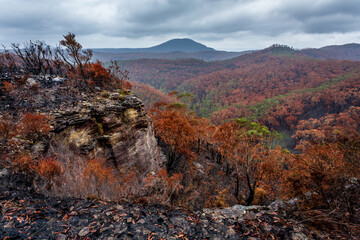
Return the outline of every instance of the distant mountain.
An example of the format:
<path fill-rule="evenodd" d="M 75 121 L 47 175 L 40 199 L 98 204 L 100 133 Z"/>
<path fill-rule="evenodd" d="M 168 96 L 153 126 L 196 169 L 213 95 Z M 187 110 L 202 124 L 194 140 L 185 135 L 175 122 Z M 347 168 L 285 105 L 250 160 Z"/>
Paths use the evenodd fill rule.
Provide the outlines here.
<path fill-rule="evenodd" d="M 149 51 L 154 52 L 172 52 L 176 51 L 189 52 L 210 51 L 215 51 L 215 49 L 211 48 L 187 38 L 183 38 L 185 39 L 173 39 L 159 45 L 149 48 Z"/>
<path fill-rule="evenodd" d="M 189 58 L 199 59 L 207 61 L 214 61 L 230 59 L 240 56 L 246 53 L 256 52 L 256 50 L 239 52 L 234 52 L 218 51 L 190 39 L 184 38 L 186 39 L 173 39 L 155 46 L 147 48 L 100 48 L 92 49 L 94 52 L 94 58 L 106 62 L 112 60 L 125 60 L 148 59 L 191 59 Z M 267 54 L 287 56 L 292 55 L 321 59 L 330 59 L 343 60 L 360 61 L 360 44 L 354 43 L 349 43 L 351 44 L 327 46 L 320 48 L 311 48 L 299 50 L 294 49 L 285 45 L 275 44 L 265 49 L 259 51 Z"/>
<path fill-rule="evenodd" d="M 236 57 L 237 57 L 249 52 L 248 51 L 240 52 L 234 52 L 218 51 L 213 51 L 188 52 L 175 51 L 177 52 L 162 52 L 158 53 L 146 52 L 138 52 L 118 53 L 98 52 L 94 51 L 94 59 L 100 60 L 104 62 L 107 62 L 111 60 L 125 60 L 148 59 L 166 59 L 170 60 L 181 59 L 200 59 L 206 61 L 214 61 L 230 59 Z"/>
<path fill-rule="evenodd" d="M 327 59 L 348 60 L 356 61 L 360 61 L 360 44 L 355 43 L 351 43 L 349 44 L 341 45 L 337 45 L 327 46 L 317 49 L 312 48 L 306 49 L 301 50 L 300 53 L 310 57 L 316 58 Z"/>
<path fill-rule="evenodd" d="M 200 59 L 207 61 L 223 60 L 232 58 L 240 56 L 250 51 L 240 52 L 234 52 L 218 51 L 212 48 L 206 46 L 193 40 L 186 38 L 181 39 L 173 39 L 158 45 L 152 47 L 146 48 L 98 48 L 92 49 L 94 54 L 94 58 L 106 62 L 112 60 L 127 60 L 144 59 L 142 58 L 151 59 L 187 59 L 191 58 Z"/>
<path fill-rule="evenodd" d="M 215 51 L 215 49 L 206 46 L 193 40 L 186 38 L 182 38 L 184 39 L 173 39 L 158 45 L 152 47 L 146 48 L 99 48 L 91 49 L 96 52 L 109 53 L 155 53 L 174 52 L 178 51 L 183 52 L 190 52 L 211 51 Z"/>

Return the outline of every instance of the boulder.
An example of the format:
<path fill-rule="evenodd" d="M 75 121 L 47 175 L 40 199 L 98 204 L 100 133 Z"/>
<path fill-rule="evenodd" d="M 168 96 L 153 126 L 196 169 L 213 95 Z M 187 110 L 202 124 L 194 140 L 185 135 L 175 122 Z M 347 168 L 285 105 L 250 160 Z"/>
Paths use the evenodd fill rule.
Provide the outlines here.
<path fill-rule="evenodd" d="M 142 177 L 151 171 L 156 171 L 159 165 L 160 157 L 155 137 L 152 119 L 148 115 L 141 100 L 132 95 L 127 95 L 122 98 L 100 98 L 100 97 L 84 100 L 78 103 L 77 106 L 52 112 L 50 116 L 53 119 L 51 124 L 54 130 L 54 135 L 51 139 L 48 154 L 56 154 L 60 156 L 67 155 L 63 153 L 71 153 L 73 159 L 81 158 L 84 159 L 101 158 L 105 160 L 108 166 L 124 170 L 135 170 Z"/>

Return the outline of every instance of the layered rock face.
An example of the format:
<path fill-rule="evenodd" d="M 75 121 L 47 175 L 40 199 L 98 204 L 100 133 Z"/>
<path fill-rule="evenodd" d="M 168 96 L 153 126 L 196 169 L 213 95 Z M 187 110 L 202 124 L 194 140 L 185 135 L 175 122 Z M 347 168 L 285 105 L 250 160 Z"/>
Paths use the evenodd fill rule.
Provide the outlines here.
<path fill-rule="evenodd" d="M 56 154 L 60 157 L 87 159 L 101 158 L 105 160 L 107 165 L 118 169 L 127 170 L 133 170 L 140 174 L 140 178 L 151 171 L 157 170 L 160 159 L 151 118 L 147 115 L 142 101 L 132 95 L 124 95 L 117 93 L 112 93 L 104 97 L 88 98 L 91 100 L 84 100 L 80 102 L 74 107 L 58 110 L 50 114 L 52 121 L 54 135 L 50 140 L 47 153 L 50 155 Z"/>

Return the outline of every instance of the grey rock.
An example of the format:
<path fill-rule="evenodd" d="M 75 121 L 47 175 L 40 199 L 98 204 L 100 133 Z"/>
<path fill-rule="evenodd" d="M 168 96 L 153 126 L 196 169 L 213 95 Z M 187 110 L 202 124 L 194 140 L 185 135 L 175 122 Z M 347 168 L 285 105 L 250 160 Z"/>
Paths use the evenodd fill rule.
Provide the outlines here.
<path fill-rule="evenodd" d="M 93 97 L 78 103 L 75 107 L 70 106 L 55 110 L 50 113 L 51 125 L 53 128 L 53 134 L 49 142 L 45 155 L 50 155 L 60 153 L 69 153 L 68 159 L 79 159 L 76 161 L 86 161 L 89 159 L 107 159 L 106 166 L 115 168 L 117 172 L 135 171 L 139 180 L 143 179 L 148 173 L 152 171 L 156 172 L 160 166 L 160 151 L 158 148 L 154 133 L 154 129 L 152 120 L 148 115 L 141 100 L 131 95 L 126 95 L 124 100 L 118 100 L 99 98 Z"/>
<path fill-rule="evenodd" d="M 234 229 L 230 228 L 227 232 L 227 235 L 230 236 L 237 234 L 236 233 Z"/>
<path fill-rule="evenodd" d="M 14 224 L 13 221 L 11 221 L 9 222 L 2 227 L 4 228 L 9 228 L 13 227 Z"/>
<path fill-rule="evenodd" d="M 266 232 L 269 232 L 274 228 L 270 225 L 266 225 L 263 227 Z"/>
<path fill-rule="evenodd" d="M 294 240 L 306 240 L 308 239 L 306 235 L 302 233 L 294 233 L 291 235 L 291 239 Z"/>
<path fill-rule="evenodd" d="M 298 201 L 298 198 L 293 198 L 295 199 L 292 199 L 288 201 L 286 202 L 291 205 L 295 205 Z"/>
<path fill-rule="evenodd" d="M 115 230 L 115 233 L 120 235 L 128 230 L 127 226 L 122 226 L 124 227 Z"/>
<path fill-rule="evenodd" d="M 120 93 L 114 93 L 110 94 L 110 99 L 115 100 L 120 100 L 121 98 L 121 97 Z"/>
<path fill-rule="evenodd" d="M 300 224 L 296 224 L 298 225 L 294 225 L 293 228 L 295 232 L 300 232 L 304 231 L 305 228 L 304 225 Z"/>
<path fill-rule="evenodd" d="M 54 77 L 52 80 L 55 82 L 62 82 L 66 80 L 65 78 L 60 77 L 56 76 L 58 77 Z"/>
<path fill-rule="evenodd" d="M 66 240 L 66 235 L 62 234 L 57 234 L 55 237 L 56 240 Z"/>
<path fill-rule="evenodd" d="M 100 229 L 100 233 L 104 232 L 111 229 L 111 227 L 104 227 Z"/>
<path fill-rule="evenodd" d="M 273 211 L 278 211 L 279 209 L 284 207 L 284 205 L 283 201 L 279 200 L 277 200 L 273 202 L 269 205 L 269 208 Z"/>
<path fill-rule="evenodd" d="M 0 177 L 4 177 L 4 176 L 8 175 L 9 172 L 8 169 L 5 168 L 1 170 L 0 173 Z"/>
<path fill-rule="evenodd" d="M 171 217 L 170 220 L 172 224 L 180 226 L 183 225 L 187 224 L 187 223 L 186 219 L 180 216 L 173 216 L 175 217 Z"/>
<path fill-rule="evenodd" d="M 39 84 L 39 82 L 33 78 L 29 78 L 26 80 L 26 84 L 28 87 L 32 87 L 38 84 Z"/>
<path fill-rule="evenodd" d="M 90 229 L 89 227 L 85 227 L 79 231 L 78 235 L 81 237 L 83 237 L 87 235 L 88 233 L 89 235 Z"/>
<path fill-rule="evenodd" d="M 121 205 L 117 205 L 116 208 L 121 211 L 125 210 L 123 209 L 125 208 Z"/>

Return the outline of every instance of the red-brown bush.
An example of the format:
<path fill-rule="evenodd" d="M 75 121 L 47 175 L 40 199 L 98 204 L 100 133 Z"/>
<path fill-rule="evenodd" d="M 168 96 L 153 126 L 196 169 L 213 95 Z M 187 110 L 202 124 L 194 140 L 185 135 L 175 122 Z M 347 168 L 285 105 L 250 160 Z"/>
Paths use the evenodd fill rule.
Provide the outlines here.
<path fill-rule="evenodd" d="M 9 93 L 15 90 L 15 87 L 11 82 L 5 81 L 3 83 L 3 91 L 7 92 L 8 93 Z"/>
<path fill-rule="evenodd" d="M 20 125 L 21 133 L 24 137 L 32 139 L 42 135 L 46 135 L 50 130 L 50 125 L 48 121 L 48 117 L 43 114 L 39 114 L 25 113 L 22 118 L 21 124 Z"/>
<path fill-rule="evenodd" d="M 37 165 L 34 169 L 38 174 L 48 179 L 49 180 L 53 179 L 56 176 L 60 175 L 62 172 L 61 166 L 60 162 L 52 158 L 40 159 L 39 157 L 37 164 Z"/>

